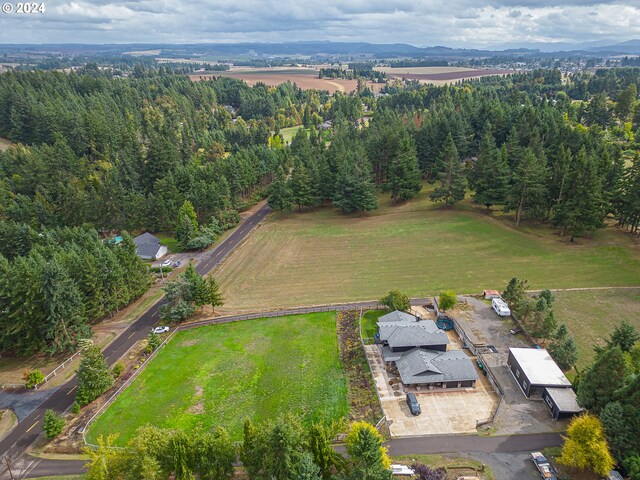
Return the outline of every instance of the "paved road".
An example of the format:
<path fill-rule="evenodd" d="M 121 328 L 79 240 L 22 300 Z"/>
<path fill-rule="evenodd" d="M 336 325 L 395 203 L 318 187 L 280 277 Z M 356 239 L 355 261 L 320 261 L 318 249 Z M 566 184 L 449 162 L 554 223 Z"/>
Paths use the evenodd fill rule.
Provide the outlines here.
<path fill-rule="evenodd" d="M 76 387 L 76 378 L 74 377 L 69 381 L 60 387 L 12 430 L 9 435 L 0 442 L 0 455 L 8 453 L 14 458 L 23 452 L 35 440 L 42 430 L 42 422 L 45 410 L 52 409 L 57 412 L 63 412 L 70 408 L 74 401 L 74 391 Z M 155 304 L 132 324 L 102 352 L 111 366 L 137 342 L 146 338 L 151 327 L 159 321 L 159 309 L 163 305 L 164 299 Z M 248 218 L 228 237 L 216 248 L 209 253 L 196 267 L 197 271 L 202 274 L 206 273 L 215 267 L 234 250 L 271 210 L 266 204 Z M 0 472 L 4 470 L 0 465 Z"/>
<path fill-rule="evenodd" d="M 502 454 L 520 452 L 528 452 L 520 456 L 525 459 L 529 452 L 552 446 L 558 446 L 562 444 L 561 434 L 553 433 L 541 434 L 487 437 L 481 437 L 474 435 L 437 435 L 418 437 L 410 437 L 393 439 L 388 443 L 391 456 L 419 454 L 441 454 L 448 453 L 459 454 L 463 453 L 468 454 L 478 453 L 483 454 L 480 458 L 487 459 L 487 463 L 494 463 L 492 457 L 496 454 Z M 40 476 L 61 475 L 69 475 L 82 473 L 83 461 L 42 460 L 31 458 L 23 473 L 23 478 L 36 478 Z M 496 479 L 509 479 L 516 478 L 509 476 L 497 476 Z"/>

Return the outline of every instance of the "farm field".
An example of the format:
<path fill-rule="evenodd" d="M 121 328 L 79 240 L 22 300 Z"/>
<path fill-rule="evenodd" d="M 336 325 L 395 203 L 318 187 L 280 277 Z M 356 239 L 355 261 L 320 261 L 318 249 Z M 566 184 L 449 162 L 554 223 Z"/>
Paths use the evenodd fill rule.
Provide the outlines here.
<path fill-rule="evenodd" d="M 344 216 L 329 208 L 303 213 L 275 213 L 241 246 L 231 254 L 215 273 L 225 297 L 225 311 L 255 311 L 297 306 L 377 299 L 394 287 L 412 296 L 423 296 L 451 288 L 458 293 L 475 293 L 487 288 L 502 289 L 513 276 L 528 278 L 532 288 L 559 288 L 609 286 L 640 286 L 640 246 L 627 234 L 611 228 L 596 232 L 591 239 L 581 239 L 572 244 L 548 227 L 531 225 L 519 230 L 513 228 L 512 217 L 498 214 L 488 215 L 480 208 L 472 207 L 469 200 L 453 209 L 446 209 L 429 201 L 426 187 L 414 200 L 399 206 L 391 206 L 388 195 L 379 198 L 380 208 L 367 215 Z"/>
<path fill-rule="evenodd" d="M 259 82 L 274 86 L 290 81 L 302 89 L 308 89 L 327 90 L 331 93 L 338 91 L 348 93 L 354 91 L 357 86 L 357 80 L 322 78 L 318 78 L 318 71 L 310 68 L 296 67 L 273 67 L 269 68 L 251 68 L 233 69 L 228 71 L 224 71 L 189 75 L 192 81 L 208 80 L 212 77 L 222 76 L 244 80 L 248 85 L 252 86 Z M 375 88 L 383 85 L 367 82 L 370 87 Z"/>
<path fill-rule="evenodd" d="M 285 412 L 301 414 L 307 420 L 338 419 L 348 415 L 347 382 L 339 360 L 335 312 L 327 312 L 208 326 L 178 333 L 91 427 L 87 438 L 93 442 L 100 435 L 119 432 L 118 445 L 125 445 L 138 427 L 148 423 L 161 427 L 188 430 L 201 423 L 205 429 L 223 425 L 235 440 L 241 440 L 244 419 L 248 417 L 257 422 L 276 417 Z"/>
<path fill-rule="evenodd" d="M 569 330 L 576 342 L 579 352 L 578 369 L 583 369 L 591 364 L 594 358 L 593 346 L 597 344 L 604 345 L 605 340 L 617 324 L 626 319 L 640 331 L 640 288 L 635 289 L 618 289 L 554 292 L 555 298 L 555 309 L 558 321 L 566 323 Z"/>
<path fill-rule="evenodd" d="M 391 78 L 404 78 L 410 80 L 418 80 L 425 83 L 444 84 L 466 79 L 477 78 L 485 76 L 509 74 L 514 72 L 502 70 L 496 70 L 476 69 L 465 67 L 379 67 L 375 69 L 384 72 Z"/>

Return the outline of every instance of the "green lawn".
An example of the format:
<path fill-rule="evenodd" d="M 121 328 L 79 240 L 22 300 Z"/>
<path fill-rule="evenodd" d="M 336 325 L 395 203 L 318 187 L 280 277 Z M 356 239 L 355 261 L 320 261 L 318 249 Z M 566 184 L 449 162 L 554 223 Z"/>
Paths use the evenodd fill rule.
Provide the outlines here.
<path fill-rule="evenodd" d="M 361 321 L 362 329 L 362 338 L 373 338 L 377 330 L 377 322 L 379 317 L 390 312 L 383 310 L 371 310 L 364 313 Z"/>
<path fill-rule="evenodd" d="M 124 445 L 139 426 L 149 423 L 161 427 L 189 430 L 199 423 L 205 428 L 220 426 L 227 428 L 235 440 L 241 440 L 243 420 L 247 417 L 259 422 L 289 412 L 303 415 L 307 420 L 338 419 L 349 414 L 346 380 L 339 359 L 335 312 L 322 313 L 256 320 L 204 327 L 178 333 L 137 378 L 91 427 L 88 436 L 92 443 L 99 436 L 119 431 L 118 445 Z"/>
<path fill-rule="evenodd" d="M 177 240 L 176 240 L 172 234 L 166 233 L 154 233 L 155 236 L 161 240 L 161 244 L 165 245 L 170 253 L 177 253 L 182 251 Z"/>
<path fill-rule="evenodd" d="M 594 357 L 593 345 L 597 344 L 602 345 L 615 326 L 623 320 L 627 320 L 640 331 L 640 288 L 634 289 L 601 290 L 587 291 L 555 292 L 555 311 L 559 322 L 566 323 L 577 344 L 579 355 L 578 368 L 582 369 L 590 365 Z"/>
<path fill-rule="evenodd" d="M 416 199 L 398 206 L 391 206 L 389 195 L 379 196 L 381 208 L 366 215 L 342 215 L 330 208 L 298 213 L 272 214 L 217 270 L 215 274 L 225 295 L 225 308 L 241 311 L 378 299 L 395 287 L 412 296 L 426 296 L 448 288 L 460 293 L 478 293 L 487 288 L 502 290 L 513 276 L 528 279 L 532 288 L 557 288 L 607 286 L 640 286 L 640 248 L 629 234 L 611 227 L 597 231 L 590 239 L 579 239 L 573 243 L 550 227 L 526 223 L 516 230 L 511 217 L 495 212 L 489 216 L 481 207 L 472 207 L 469 200 L 451 209 L 430 203 L 426 188 Z"/>
<path fill-rule="evenodd" d="M 297 126 L 280 129 L 280 133 L 282 136 L 284 141 L 287 142 L 291 142 L 297 131 L 304 127 L 301 124 Z"/>

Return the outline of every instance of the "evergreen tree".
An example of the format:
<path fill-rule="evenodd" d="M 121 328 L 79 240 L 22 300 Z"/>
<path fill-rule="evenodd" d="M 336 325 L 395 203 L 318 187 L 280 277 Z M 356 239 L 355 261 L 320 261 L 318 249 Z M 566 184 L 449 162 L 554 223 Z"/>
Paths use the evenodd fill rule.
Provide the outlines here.
<path fill-rule="evenodd" d="M 341 210 L 342 213 L 349 213 L 357 211 L 369 211 L 377 208 L 377 200 L 375 194 L 375 187 L 372 181 L 370 167 L 367 161 L 357 154 L 348 156 L 341 162 L 338 170 L 333 201 L 334 205 Z"/>
<path fill-rule="evenodd" d="M 275 178 L 269 188 L 269 205 L 273 210 L 283 211 L 291 208 L 291 192 L 282 167 L 280 166 L 277 171 Z"/>
<path fill-rule="evenodd" d="M 639 339 L 640 341 L 640 334 L 636 328 L 625 319 L 618 325 L 614 329 L 614 330 L 606 341 L 608 349 L 618 347 L 624 352 L 629 353 Z"/>
<path fill-rule="evenodd" d="M 348 478 L 352 480 L 390 480 L 392 477 L 389 468 L 391 463 L 386 451 L 386 448 L 382 446 L 383 439 L 377 430 L 371 425 L 366 422 L 356 422 L 352 424 L 346 439 L 346 448 L 350 461 L 350 470 Z"/>
<path fill-rule="evenodd" d="M 602 182 L 596 167 L 594 158 L 587 155 L 584 146 L 576 156 L 572 164 L 572 170 L 565 193 L 565 197 L 558 206 L 557 221 L 563 226 L 563 232 L 567 229 L 573 241 L 576 236 L 581 236 L 594 230 L 602 224 L 603 215 Z"/>
<path fill-rule="evenodd" d="M 584 374 L 578 386 L 577 395 L 578 402 L 582 407 L 597 413 L 601 411 L 613 398 L 615 392 L 624 386 L 629 374 L 627 363 L 622 351 L 618 346 L 604 351 L 598 355 L 595 362 Z"/>
<path fill-rule="evenodd" d="M 430 195 L 431 201 L 444 201 L 446 206 L 450 206 L 464 199 L 467 184 L 464 172 L 464 165 L 459 161 L 457 150 L 452 137 L 449 132 L 444 148 L 444 152 L 442 158 L 442 163 L 444 167 L 444 171 L 438 174 L 440 184 Z"/>
<path fill-rule="evenodd" d="M 474 186 L 475 192 L 474 199 L 476 202 L 486 206 L 488 211 L 492 205 L 503 205 L 506 203 L 510 179 L 510 171 L 508 163 L 506 145 L 502 149 L 496 150 L 493 135 L 488 130 L 483 137 L 478 158 L 474 168 Z"/>
<path fill-rule="evenodd" d="M 224 305 L 224 300 L 222 294 L 219 290 L 219 286 L 214 277 L 210 275 L 206 278 L 207 294 L 207 304 L 211 305 L 213 309 L 213 313 L 215 314 L 215 307 Z"/>
<path fill-rule="evenodd" d="M 525 212 L 533 216 L 540 216 L 544 210 L 544 206 L 546 202 L 547 188 L 546 184 L 547 180 L 548 170 L 545 164 L 529 149 L 525 149 L 523 156 L 522 161 L 516 165 L 513 172 L 512 181 L 505 209 L 507 211 L 516 211 L 516 227 L 518 226 Z"/>
<path fill-rule="evenodd" d="M 634 111 L 636 102 L 638 95 L 637 87 L 635 83 L 631 83 L 618 97 L 616 106 L 615 110 L 620 119 L 624 122 Z"/>
<path fill-rule="evenodd" d="M 388 182 L 385 184 L 384 189 L 391 192 L 391 197 L 394 202 L 404 201 L 414 197 L 422 188 L 421 175 L 416 154 L 415 146 L 412 141 L 410 136 L 405 133 L 400 140 L 398 151 L 390 163 L 388 171 Z"/>
<path fill-rule="evenodd" d="M 302 211 L 302 207 L 306 206 L 310 206 L 314 204 L 314 200 L 312 196 L 313 190 L 310 178 L 304 165 L 299 161 L 297 161 L 292 171 L 291 178 L 288 183 L 291 193 L 291 202 L 298 206 L 298 212 Z"/>
<path fill-rule="evenodd" d="M 191 202 L 186 199 L 180 208 L 174 230 L 175 238 L 184 249 L 191 240 L 197 236 L 198 228 L 197 215 Z"/>
<path fill-rule="evenodd" d="M 99 347 L 89 340 L 84 340 L 80 342 L 81 356 L 81 361 L 77 373 L 77 379 L 76 402 L 82 406 L 90 403 L 101 395 L 111 387 L 113 383 L 113 377 Z"/>
<path fill-rule="evenodd" d="M 573 338 L 569 333 L 565 324 L 561 324 L 555 332 L 551 343 L 548 347 L 549 353 L 561 369 L 568 370 L 574 367 L 578 359 L 577 347 Z"/>

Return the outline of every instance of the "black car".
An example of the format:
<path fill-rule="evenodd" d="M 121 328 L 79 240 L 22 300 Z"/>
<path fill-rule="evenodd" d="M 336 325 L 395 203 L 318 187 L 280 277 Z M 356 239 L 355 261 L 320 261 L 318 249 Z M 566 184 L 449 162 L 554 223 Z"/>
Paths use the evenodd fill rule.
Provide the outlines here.
<path fill-rule="evenodd" d="M 406 401 L 412 415 L 416 416 L 421 414 L 421 408 L 414 393 L 407 393 L 406 397 Z"/>

